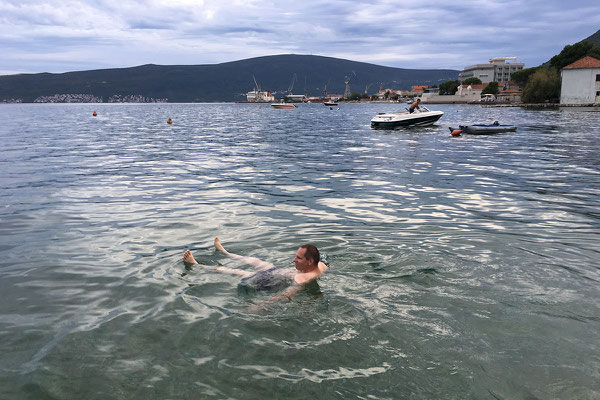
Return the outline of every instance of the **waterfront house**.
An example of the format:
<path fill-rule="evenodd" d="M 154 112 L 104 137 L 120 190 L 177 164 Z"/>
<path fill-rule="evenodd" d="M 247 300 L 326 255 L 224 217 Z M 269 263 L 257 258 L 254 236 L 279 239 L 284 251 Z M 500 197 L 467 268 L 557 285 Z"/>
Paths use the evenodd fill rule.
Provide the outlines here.
<path fill-rule="evenodd" d="M 521 101 L 521 97 L 522 93 L 520 90 L 512 89 L 507 89 L 502 91 L 498 94 L 497 99 L 499 102 L 508 103 L 520 103 Z"/>
<path fill-rule="evenodd" d="M 430 87 L 427 85 L 414 85 L 411 87 L 411 91 L 416 94 L 422 94 L 425 90 L 426 89 Z"/>
<path fill-rule="evenodd" d="M 389 99 L 393 97 L 398 97 L 398 98 L 410 95 L 412 96 L 413 94 L 412 92 L 405 90 L 399 90 L 391 89 L 387 88 L 389 89 L 381 89 L 376 95 L 379 101 Z"/>
<path fill-rule="evenodd" d="M 600 105 L 600 60 L 590 56 L 587 56 L 568 65 L 561 70 L 562 83 L 561 88 L 560 105 L 579 105 L 583 106 L 592 105 Z"/>
<path fill-rule="evenodd" d="M 434 99 L 440 96 L 439 93 L 439 88 L 435 87 L 436 88 L 428 88 L 424 89 L 421 98 L 422 101 L 426 103 L 427 102 L 431 102 L 431 99 Z"/>

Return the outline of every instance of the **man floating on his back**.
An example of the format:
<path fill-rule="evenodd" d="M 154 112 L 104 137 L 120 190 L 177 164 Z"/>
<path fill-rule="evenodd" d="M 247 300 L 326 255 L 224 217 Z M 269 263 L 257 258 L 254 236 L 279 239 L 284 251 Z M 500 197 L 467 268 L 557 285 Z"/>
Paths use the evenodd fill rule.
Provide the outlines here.
<path fill-rule="evenodd" d="M 228 274 L 242 277 L 242 283 L 260 291 L 271 291 L 282 290 L 270 298 L 267 302 L 278 301 L 290 301 L 310 283 L 314 281 L 323 274 L 328 268 L 320 259 L 320 254 L 317 248 L 311 244 L 306 244 L 299 247 L 293 261 L 296 268 L 289 268 L 277 267 L 272 264 L 253 257 L 243 256 L 231 253 L 224 249 L 218 237 L 214 239 L 214 247 L 231 258 L 239 260 L 255 268 L 258 272 L 253 272 L 220 266 L 208 266 L 199 264 L 188 249 L 183 253 L 183 261 L 188 264 L 196 264 L 205 268 Z"/>

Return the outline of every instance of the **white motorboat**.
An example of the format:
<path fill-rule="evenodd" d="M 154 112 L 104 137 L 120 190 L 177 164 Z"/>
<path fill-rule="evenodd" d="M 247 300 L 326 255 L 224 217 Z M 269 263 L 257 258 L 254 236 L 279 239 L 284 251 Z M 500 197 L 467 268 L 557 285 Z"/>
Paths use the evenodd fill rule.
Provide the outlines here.
<path fill-rule="evenodd" d="M 422 105 L 420 108 L 411 113 L 409 111 L 393 113 L 380 113 L 371 119 L 371 127 L 377 129 L 392 129 L 401 127 L 420 126 L 427 126 L 431 125 L 440 119 L 445 114 L 441 111 L 432 111 Z"/>

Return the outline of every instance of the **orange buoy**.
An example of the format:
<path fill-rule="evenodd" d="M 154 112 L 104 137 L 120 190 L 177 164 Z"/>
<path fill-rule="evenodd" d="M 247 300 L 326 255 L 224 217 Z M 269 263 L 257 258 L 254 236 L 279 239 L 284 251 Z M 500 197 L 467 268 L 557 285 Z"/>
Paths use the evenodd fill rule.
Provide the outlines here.
<path fill-rule="evenodd" d="M 171 118 L 168 118 L 167 122 L 168 124 L 172 124 L 172 122 L 173 122 Z"/>
<path fill-rule="evenodd" d="M 460 136 L 460 135 L 462 132 L 462 130 L 458 129 L 457 130 L 453 130 L 451 133 L 452 136 L 455 137 Z"/>
<path fill-rule="evenodd" d="M 92 115 L 95 116 L 97 116 L 97 112 L 95 110 Z"/>

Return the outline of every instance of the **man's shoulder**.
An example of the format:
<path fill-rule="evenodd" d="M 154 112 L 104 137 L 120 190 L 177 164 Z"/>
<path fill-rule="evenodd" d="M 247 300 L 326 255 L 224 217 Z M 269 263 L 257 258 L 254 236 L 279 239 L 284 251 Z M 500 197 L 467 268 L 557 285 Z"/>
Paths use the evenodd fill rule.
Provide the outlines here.
<path fill-rule="evenodd" d="M 318 266 L 319 272 L 320 270 L 321 274 L 325 273 L 325 270 L 326 272 L 328 268 L 326 264 L 320 261 L 319 260 Z"/>

